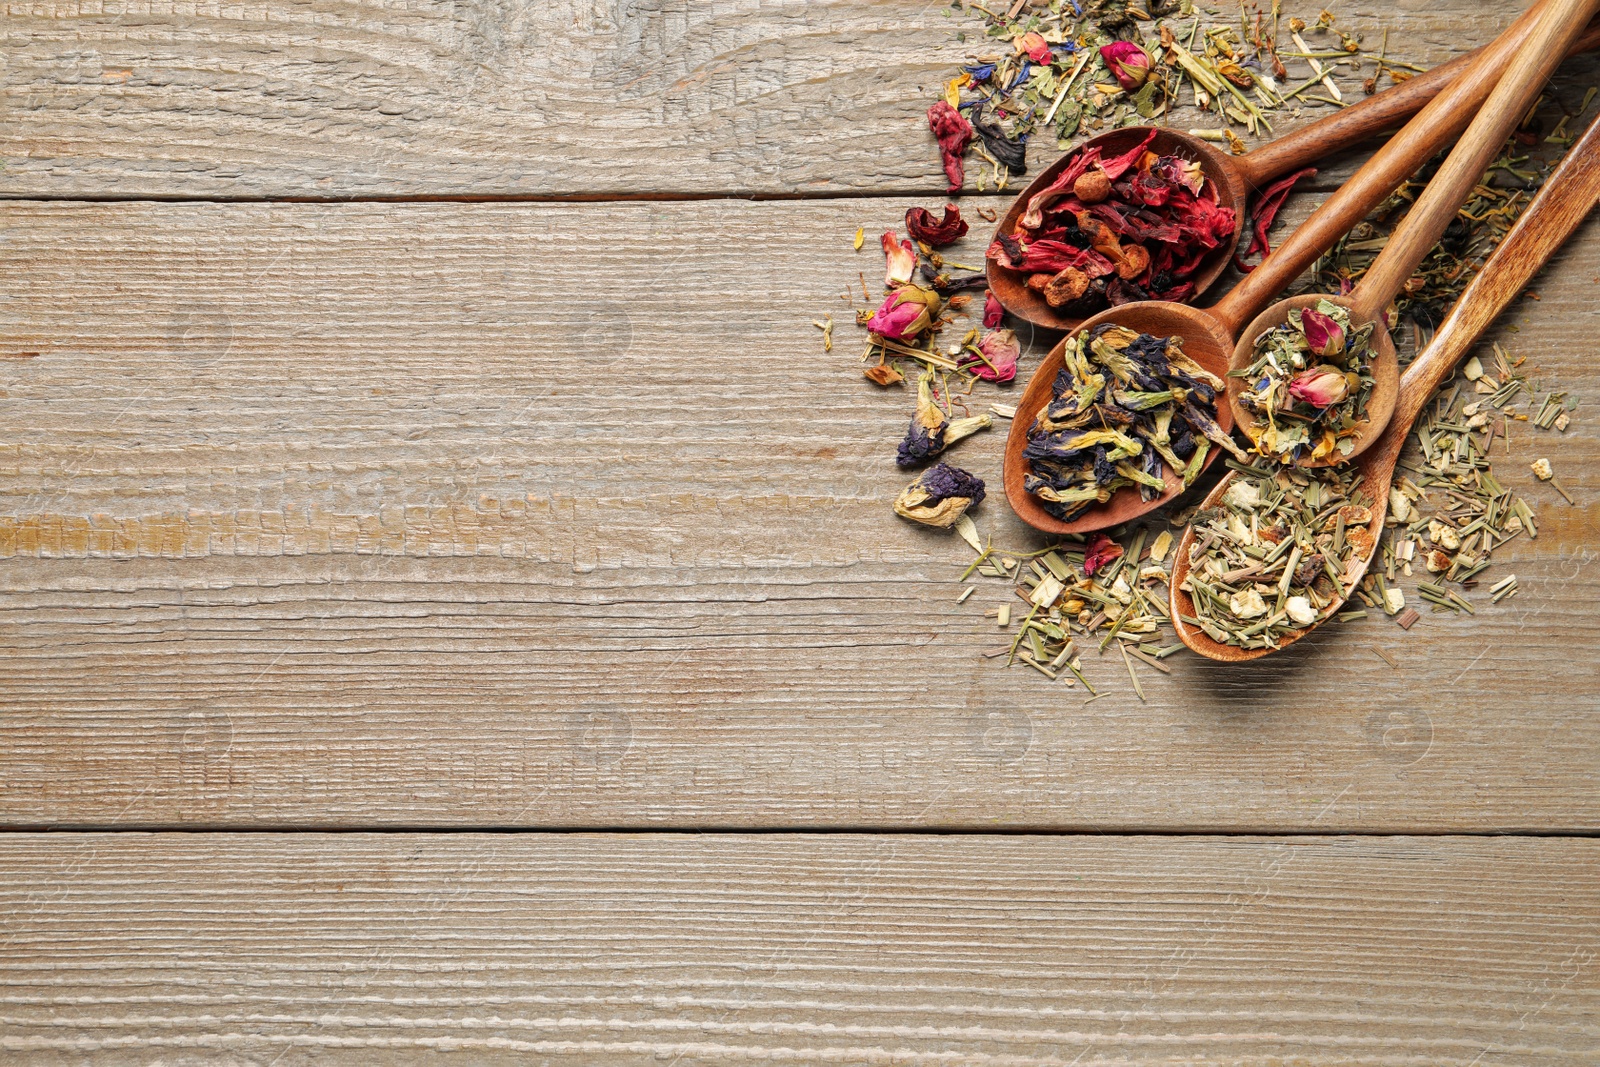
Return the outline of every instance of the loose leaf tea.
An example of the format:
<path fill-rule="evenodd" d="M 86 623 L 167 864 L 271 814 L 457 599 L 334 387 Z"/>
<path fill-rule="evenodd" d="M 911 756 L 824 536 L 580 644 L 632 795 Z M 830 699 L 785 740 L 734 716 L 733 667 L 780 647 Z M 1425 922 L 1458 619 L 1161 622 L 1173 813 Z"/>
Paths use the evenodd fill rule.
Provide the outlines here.
<path fill-rule="evenodd" d="M 1242 465 L 1218 506 L 1197 514 L 1193 521 L 1195 539 L 1190 550 L 1191 569 L 1182 588 L 1190 594 L 1197 617 L 1192 622 L 1216 642 L 1248 648 L 1275 648 L 1286 635 L 1306 628 L 1334 613 L 1355 587 L 1352 572 L 1376 547 L 1367 525 L 1372 521 L 1372 501 L 1360 492 L 1358 473 L 1335 468 L 1313 471 Z"/>
<path fill-rule="evenodd" d="M 1323 299 L 1314 307 L 1290 309 L 1288 322 L 1260 333 L 1253 346 L 1254 360 L 1248 367 L 1230 373 L 1249 382 L 1240 399 L 1257 421 L 1247 429 L 1259 454 L 1287 464 L 1302 458 L 1319 460 L 1332 454 L 1349 455 L 1354 448 L 1374 384 L 1370 341 L 1374 326 L 1370 323 L 1353 330 L 1347 308 Z"/>
<path fill-rule="evenodd" d="M 1084 318 L 1111 305 L 1150 299 L 1182 301 L 1195 294 L 1193 278 L 1209 255 L 1230 240 L 1238 223 L 1232 209 L 1218 205 L 1215 188 L 1206 179 L 1198 163 L 1175 156 L 1159 156 L 1147 148 L 1157 134 L 1153 131 L 1128 152 L 1106 159 L 1099 145 L 1080 152 L 1054 182 L 1031 197 L 1013 233 L 997 235 L 987 256 L 1004 266 L 1028 274 L 1027 287 L 1040 291 L 1047 303 L 1067 314 Z"/>
<path fill-rule="evenodd" d="M 991 166 L 976 169 L 980 191 L 991 181 L 1002 190 L 1011 177 L 1026 172 L 1026 147 L 1031 137 L 1046 136 L 1064 150 L 1075 135 L 1116 129 L 1136 123 L 1158 124 L 1184 95 L 1229 128 L 1190 131 L 1243 152 L 1244 145 L 1231 126 L 1251 135 L 1273 132 L 1268 115 L 1315 102 L 1342 107 L 1342 94 L 1331 75 L 1341 68 L 1351 71 L 1370 95 L 1385 72 L 1397 83 L 1416 68 L 1379 54 L 1369 75 L 1356 36 L 1334 29 L 1331 16 L 1312 27 L 1316 33 L 1339 37 L 1313 52 L 1290 20 L 1294 51 L 1278 52 L 1279 20 L 1276 3 L 1266 12 L 1258 0 L 1244 0 L 1236 14 L 1159 0 L 1140 7 L 1114 0 L 1034 0 L 993 7 L 964 2 L 960 10 L 981 15 L 988 50 L 978 49 L 942 87 L 941 99 L 928 114 L 948 177 L 956 182 L 951 166 L 969 149 Z M 971 121 L 958 124 L 943 108 Z M 1291 74 L 1284 59 L 1303 69 Z"/>
<path fill-rule="evenodd" d="M 1064 345 L 1063 366 L 1053 384 L 1052 398 L 1031 426 L 1025 453 L 1032 469 L 1024 484 L 1052 514 L 1069 521 L 1095 504 L 1105 504 L 1118 489 L 1136 486 L 1144 500 L 1152 499 L 1166 489 L 1163 471 L 1170 468 L 1187 485 L 1193 482 L 1214 445 L 1243 458 L 1244 454 L 1216 422 L 1216 401 L 1223 382 L 1182 353 L 1178 338 L 1155 337 L 1109 323 L 1070 337 Z"/>

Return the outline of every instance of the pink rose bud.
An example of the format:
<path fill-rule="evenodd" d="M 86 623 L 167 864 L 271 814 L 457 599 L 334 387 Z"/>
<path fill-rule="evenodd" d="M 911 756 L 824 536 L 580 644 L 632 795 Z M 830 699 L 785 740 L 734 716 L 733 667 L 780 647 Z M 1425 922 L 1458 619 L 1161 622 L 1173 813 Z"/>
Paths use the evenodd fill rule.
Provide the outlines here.
<path fill-rule="evenodd" d="M 1101 47 L 1100 54 L 1107 68 L 1124 90 L 1131 92 L 1142 86 L 1149 77 L 1151 66 L 1150 56 L 1135 43 L 1118 41 Z"/>
<path fill-rule="evenodd" d="M 931 325 L 941 306 L 941 301 L 936 293 L 911 285 L 906 285 L 892 292 L 869 320 L 867 326 L 870 331 L 890 340 L 908 341 Z"/>
<path fill-rule="evenodd" d="M 1289 383 L 1289 393 L 1294 397 L 1320 408 L 1325 408 L 1344 400 L 1349 394 L 1348 381 L 1343 371 L 1328 365 L 1320 365 L 1299 373 Z"/>
<path fill-rule="evenodd" d="M 1314 354 L 1324 357 L 1343 353 L 1346 341 L 1344 330 L 1337 321 L 1330 316 L 1307 307 L 1301 311 L 1301 327 L 1309 348 Z"/>
<path fill-rule="evenodd" d="M 881 241 L 886 257 L 887 264 L 885 282 L 887 286 L 892 287 L 910 282 L 917 265 L 917 255 L 911 240 L 899 241 L 894 231 L 886 231 L 882 236 Z"/>

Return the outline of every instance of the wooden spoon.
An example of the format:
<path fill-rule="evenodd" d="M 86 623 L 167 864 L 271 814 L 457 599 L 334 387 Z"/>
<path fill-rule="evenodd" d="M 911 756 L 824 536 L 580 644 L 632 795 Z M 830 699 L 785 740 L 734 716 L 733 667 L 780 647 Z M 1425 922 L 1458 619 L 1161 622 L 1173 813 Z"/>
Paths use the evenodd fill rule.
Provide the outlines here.
<path fill-rule="evenodd" d="M 1124 153 L 1157 129 L 1150 150 L 1198 161 L 1219 204 L 1233 209 L 1237 223 L 1233 236 L 1206 259 L 1194 277 L 1198 299 L 1228 266 L 1247 218 L 1248 196 L 1274 181 L 1323 157 L 1398 127 L 1485 57 L 1493 68 L 1502 68 L 1531 30 L 1541 4 L 1535 3 L 1489 46 L 1459 57 L 1240 156 L 1227 155 L 1196 137 L 1168 128 L 1128 127 L 1090 138 L 1050 165 L 1018 196 L 996 228 L 996 234 L 1011 234 L 1034 194 L 1049 186 L 1080 152 L 1098 145 L 1106 156 Z M 1083 320 L 1062 314 L 1025 285 L 1027 274 L 987 260 L 988 287 L 1009 313 L 1040 327 L 1066 331 L 1076 328 Z M 1447 134 L 1437 139 L 1440 147 L 1467 126 L 1472 113 L 1493 88 L 1492 77 L 1475 81 L 1444 120 L 1451 124 Z M 1572 51 L 1600 49 L 1600 24 L 1591 25 Z"/>
<path fill-rule="evenodd" d="M 1354 289 L 1350 294 L 1319 297 L 1309 294 L 1280 301 L 1256 317 L 1239 335 L 1229 372 L 1246 369 L 1255 359 L 1254 344 L 1260 333 L 1287 322 L 1289 311 L 1325 299 L 1349 308 L 1352 332 L 1372 323 L 1370 367 L 1375 381 L 1362 421 L 1355 427 L 1353 449 L 1342 454 L 1337 450 L 1319 459 L 1296 458 L 1296 466 L 1321 467 L 1350 461 L 1380 436 L 1394 409 L 1399 376 L 1395 348 L 1385 320 L 1385 310 L 1435 244 L 1510 135 L 1536 101 L 1547 80 L 1600 4 L 1600 0 L 1549 0 L 1536 25 L 1484 105 Z M 1253 442 L 1263 430 L 1241 399 L 1251 382 L 1230 376 L 1227 391 L 1233 420 Z M 1432 103 L 1412 124 L 1419 123 L 1433 107 Z"/>
<path fill-rule="evenodd" d="M 1240 332 L 1268 303 L 1369 212 L 1394 192 L 1468 121 L 1460 112 L 1472 109 L 1489 94 L 1483 83 L 1496 81 L 1516 53 L 1501 39 L 1483 50 L 1469 70 L 1445 88 L 1235 288 L 1208 310 L 1162 301 L 1135 302 L 1108 309 L 1079 324 L 1078 331 L 1113 322 L 1151 335 L 1180 337 L 1183 351 L 1218 378 L 1227 374 Z M 1041 361 L 1020 398 L 1007 441 L 1003 470 L 1007 500 L 1018 516 L 1036 528 L 1055 534 L 1080 533 L 1112 527 L 1166 504 L 1185 489 L 1177 473 L 1164 468 L 1165 490 L 1147 502 L 1136 489 L 1123 488 L 1104 504 L 1092 507 L 1070 522 L 1055 517 L 1024 487 L 1031 463 L 1024 457 L 1029 431 L 1040 410 L 1051 400 L 1054 380 L 1062 366 L 1063 340 Z M 1224 431 L 1233 426 L 1232 405 L 1219 402 L 1217 421 Z M 1391 404 L 1398 377 L 1391 359 L 1388 395 Z M 1222 450 L 1214 447 L 1206 459 L 1208 466 Z"/>
<path fill-rule="evenodd" d="M 1456 364 L 1600 201 L 1600 122 L 1594 122 L 1572 148 L 1460 298 L 1427 347 L 1407 369 L 1400 384 L 1393 417 L 1377 441 L 1356 462 L 1364 492 L 1376 498 L 1368 530 L 1374 550 L 1364 558 L 1347 563 L 1346 589 L 1353 589 L 1363 577 L 1375 553 L 1386 519 L 1389 490 L 1399 457 L 1413 423 L 1437 387 L 1452 373 Z M 1265 656 L 1275 649 L 1245 649 L 1217 642 L 1183 620 L 1196 615 L 1192 599 L 1181 587 L 1189 573 L 1194 530 L 1192 526 L 1183 533 L 1176 550 L 1170 587 L 1170 608 L 1177 635 L 1189 648 L 1213 660 L 1238 663 Z M 1216 507 L 1238 474 L 1229 473 L 1204 500 L 1203 507 Z M 1334 612 L 1331 608 L 1317 623 L 1284 636 L 1278 650 L 1301 639 Z"/>

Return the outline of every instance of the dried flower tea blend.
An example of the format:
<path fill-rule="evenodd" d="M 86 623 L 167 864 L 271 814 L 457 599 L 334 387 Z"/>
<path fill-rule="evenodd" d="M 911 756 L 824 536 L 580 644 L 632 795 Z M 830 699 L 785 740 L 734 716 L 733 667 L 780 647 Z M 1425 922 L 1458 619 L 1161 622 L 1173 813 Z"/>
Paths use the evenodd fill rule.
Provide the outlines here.
<path fill-rule="evenodd" d="M 1256 425 L 1247 428 L 1258 454 L 1289 464 L 1303 457 L 1318 460 L 1336 453 L 1344 457 L 1353 450 L 1374 384 L 1371 347 L 1372 323 L 1353 330 L 1347 308 L 1323 299 L 1313 307 L 1290 309 L 1288 322 L 1262 332 L 1253 344 L 1254 361 L 1247 367 L 1230 373 L 1248 383 L 1240 397 L 1243 407 L 1254 415 Z"/>
<path fill-rule="evenodd" d="M 1105 504 L 1118 489 L 1136 486 L 1143 499 L 1152 499 L 1165 489 L 1164 470 L 1170 469 L 1188 486 L 1200 471 L 1212 446 L 1221 447 L 1244 459 L 1244 454 L 1216 421 L 1216 402 L 1223 383 L 1182 353 L 1178 338 L 1155 337 L 1109 323 L 1068 338 L 1050 399 L 1030 429 L 1026 455 L 1032 468 L 1025 485 L 1052 513 L 1068 521 L 1095 504 Z"/>
<path fill-rule="evenodd" d="M 1160 156 L 1147 149 L 1157 134 L 1153 131 L 1125 154 L 1105 158 L 1099 145 L 1083 150 L 1048 187 L 1031 196 L 1013 234 L 999 234 L 987 254 L 1003 266 L 1025 273 L 1028 286 L 1041 292 L 1047 303 L 1069 315 L 1087 317 L 1108 306 L 1149 299 L 1182 301 L 1195 294 L 1192 279 L 1212 252 L 1228 243 L 1238 223 L 1231 208 L 1219 206 L 1215 190 L 1196 163 L 1174 155 Z"/>

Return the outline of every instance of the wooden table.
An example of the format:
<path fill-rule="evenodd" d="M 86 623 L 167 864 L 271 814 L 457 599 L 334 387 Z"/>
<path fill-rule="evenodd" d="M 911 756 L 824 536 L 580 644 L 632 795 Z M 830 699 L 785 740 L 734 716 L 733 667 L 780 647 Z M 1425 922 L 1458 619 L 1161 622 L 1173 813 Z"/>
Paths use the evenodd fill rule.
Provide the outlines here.
<path fill-rule="evenodd" d="M 1564 437 L 1515 426 L 1503 477 L 1539 507 L 1541 534 L 1496 556 L 1523 592 L 1468 619 L 1428 616 L 1408 633 L 1375 616 L 1243 671 L 1179 656 L 1139 701 L 1123 680 L 1099 699 L 977 655 L 996 641 L 981 599 L 955 604 L 964 546 L 897 520 L 886 505 L 904 479 L 888 460 L 908 404 L 860 380 L 848 290 L 882 260 L 849 244 L 943 198 L 922 111 L 963 52 L 961 11 L 903 0 L 741 3 L 131 4 L 40 0 L 7 8 L 0 264 L 0 626 L 0 997 L 4 1063 L 1074 1064 L 1592 1064 L 1600 1060 L 1600 676 L 1597 671 L 1600 230 L 1584 229 L 1494 336 L 1581 403 Z M 1340 22 L 1414 62 L 1435 63 L 1493 35 L 1516 5 L 1366 0 L 1336 6 Z M 996 494 L 977 516 L 1001 544 L 1029 540 Z M 997 475 L 1001 433 L 960 445 L 963 465 Z M 1569 507 L 1527 470 L 1545 453 L 1578 503 Z M 1575 104 L 1597 67 L 1578 60 L 1555 87 Z M 810 323 L 828 313 L 841 325 L 831 354 Z M 1353 167 L 1343 158 L 1317 180 L 1325 192 Z"/>

